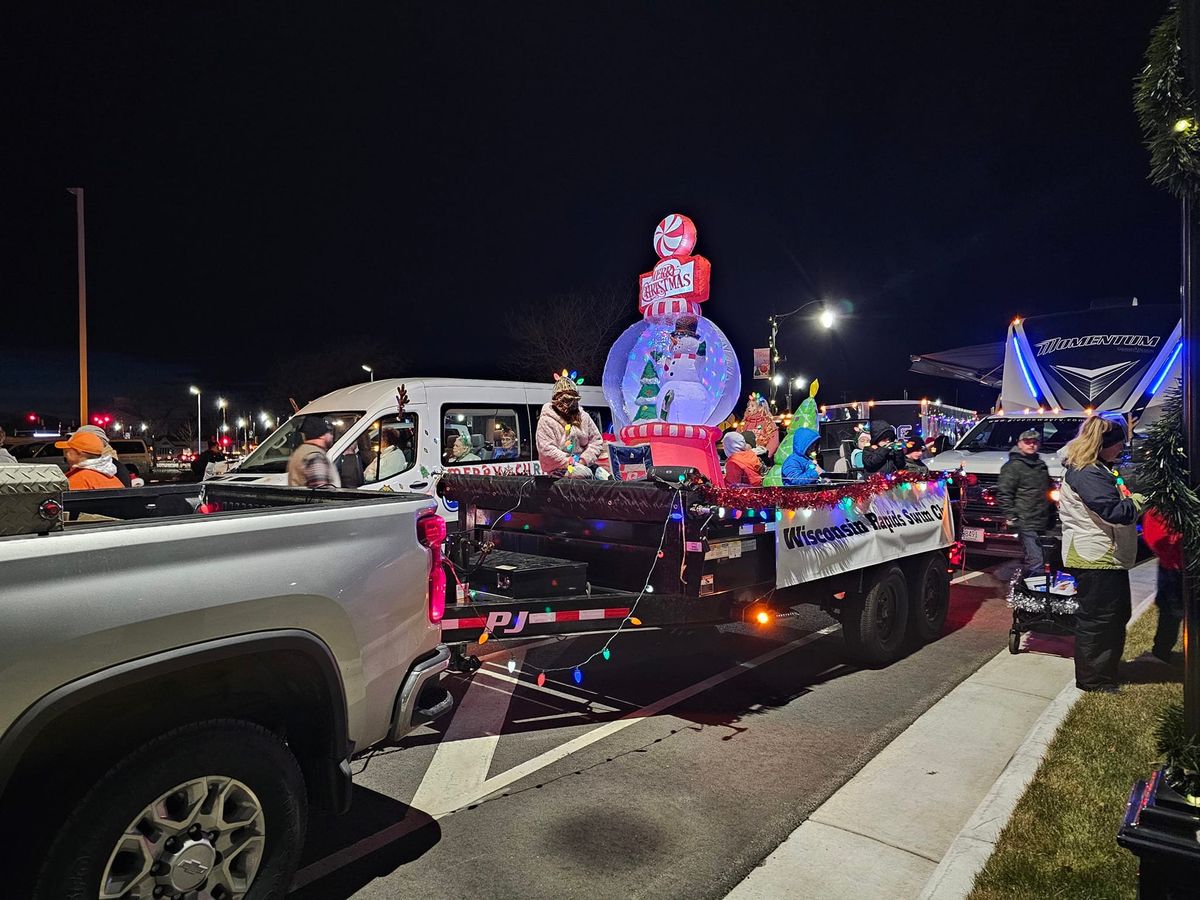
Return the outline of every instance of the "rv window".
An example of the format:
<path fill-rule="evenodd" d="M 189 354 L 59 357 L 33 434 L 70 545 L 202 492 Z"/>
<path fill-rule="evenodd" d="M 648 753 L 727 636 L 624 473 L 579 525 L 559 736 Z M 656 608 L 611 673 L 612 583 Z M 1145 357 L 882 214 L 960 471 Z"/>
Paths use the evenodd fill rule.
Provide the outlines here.
<path fill-rule="evenodd" d="M 348 448 L 347 455 L 356 451 L 363 467 L 363 484 L 369 484 L 387 480 L 411 469 L 416 464 L 417 450 L 416 440 L 418 417 L 414 412 L 400 415 L 393 414 L 374 421 L 359 437 L 354 447 Z"/>
<path fill-rule="evenodd" d="M 487 407 L 447 405 L 442 407 L 443 426 L 442 462 L 448 466 L 484 462 L 503 462 L 526 461 L 530 459 L 530 444 L 517 409 L 510 407 Z"/>

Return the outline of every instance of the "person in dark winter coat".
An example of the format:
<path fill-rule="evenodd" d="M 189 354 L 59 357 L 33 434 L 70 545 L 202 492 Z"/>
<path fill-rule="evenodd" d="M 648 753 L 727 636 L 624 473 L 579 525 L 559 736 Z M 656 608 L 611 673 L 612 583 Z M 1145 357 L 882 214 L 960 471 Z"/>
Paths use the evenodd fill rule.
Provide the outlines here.
<path fill-rule="evenodd" d="M 872 445 L 862 451 L 863 470 L 868 474 L 889 474 L 905 468 L 907 461 L 904 451 L 904 445 L 898 441 L 895 428 L 882 419 L 871 422 L 870 433 Z"/>
<path fill-rule="evenodd" d="M 1050 479 L 1048 467 L 1039 455 L 1040 435 L 1036 430 L 1030 429 L 1020 434 L 1017 444 L 1010 452 L 1010 457 L 1000 470 L 997 492 L 1001 507 L 1009 520 L 1016 529 L 1024 550 L 1024 570 L 1027 575 L 1043 572 L 1044 556 L 1040 540 L 1049 525 L 1050 513 Z"/>

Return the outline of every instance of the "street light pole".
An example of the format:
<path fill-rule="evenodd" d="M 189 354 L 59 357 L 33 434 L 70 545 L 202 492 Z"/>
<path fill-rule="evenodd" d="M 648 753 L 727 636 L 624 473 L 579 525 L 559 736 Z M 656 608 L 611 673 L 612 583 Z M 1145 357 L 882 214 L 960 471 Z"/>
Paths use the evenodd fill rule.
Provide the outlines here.
<path fill-rule="evenodd" d="M 370 381 L 372 384 L 374 379 L 373 372 L 373 368 L 368 365 L 364 364 L 361 367 L 365 372 L 369 373 Z"/>
<path fill-rule="evenodd" d="M 202 452 L 201 443 L 202 438 L 201 399 L 202 392 L 197 386 L 190 386 L 189 391 L 197 397 L 197 451 L 198 456 Z"/>
<path fill-rule="evenodd" d="M 88 423 L 87 337 L 86 318 L 86 270 L 85 247 L 84 206 L 84 189 L 80 188 L 69 188 L 68 192 L 75 196 L 77 220 L 77 268 L 78 290 L 79 365 L 80 407 L 80 415 L 79 422 L 81 426 Z"/>
<path fill-rule="evenodd" d="M 770 329 L 769 343 L 771 392 L 771 406 L 775 405 L 776 390 L 781 382 L 776 380 L 776 371 L 780 358 L 777 347 L 778 322 L 797 314 L 814 305 L 820 305 L 825 306 L 819 317 L 820 324 L 827 329 L 832 328 L 836 321 L 836 315 L 826 304 L 823 300 L 815 299 L 807 302 L 789 312 L 781 314 L 773 314 L 767 318 Z"/>

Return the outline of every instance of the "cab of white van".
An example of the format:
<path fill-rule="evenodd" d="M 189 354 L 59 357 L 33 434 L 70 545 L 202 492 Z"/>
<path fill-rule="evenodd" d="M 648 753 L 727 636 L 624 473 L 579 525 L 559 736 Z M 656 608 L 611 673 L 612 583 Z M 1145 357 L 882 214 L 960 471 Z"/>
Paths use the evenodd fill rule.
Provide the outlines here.
<path fill-rule="evenodd" d="M 300 427 L 308 416 L 322 416 L 334 426 L 335 441 L 329 453 L 345 486 L 371 490 L 432 492 L 436 474 L 445 470 L 487 474 L 537 475 L 539 471 L 534 436 L 542 405 L 550 400 L 552 384 L 453 379 L 388 379 L 361 384 L 336 391 L 307 404 L 221 480 L 285 484 L 288 457 L 303 440 Z M 613 418 L 600 387 L 581 386 L 582 405 L 605 434 L 613 433 Z M 410 399 L 402 411 L 398 409 L 397 390 L 403 384 Z M 455 506 L 442 503 L 443 516 L 452 514 Z"/>

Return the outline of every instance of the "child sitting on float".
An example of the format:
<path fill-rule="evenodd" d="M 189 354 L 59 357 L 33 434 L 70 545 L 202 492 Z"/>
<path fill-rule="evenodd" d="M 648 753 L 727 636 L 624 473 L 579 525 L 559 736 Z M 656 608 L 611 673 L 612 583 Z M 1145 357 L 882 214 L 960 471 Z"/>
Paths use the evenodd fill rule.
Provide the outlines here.
<path fill-rule="evenodd" d="M 727 458 L 725 473 L 726 484 L 743 484 L 756 487 L 763 483 L 763 464 L 749 442 L 756 440 L 752 432 L 742 433 L 730 430 L 721 441 Z"/>
<path fill-rule="evenodd" d="M 810 484 L 817 481 L 822 472 L 813 459 L 819 439 L 819 433 L 810 429 L 799 427 L 792 432 L 792 452 L 782 464 L 782 478 L 784 486 L 792 486 Z"/>

